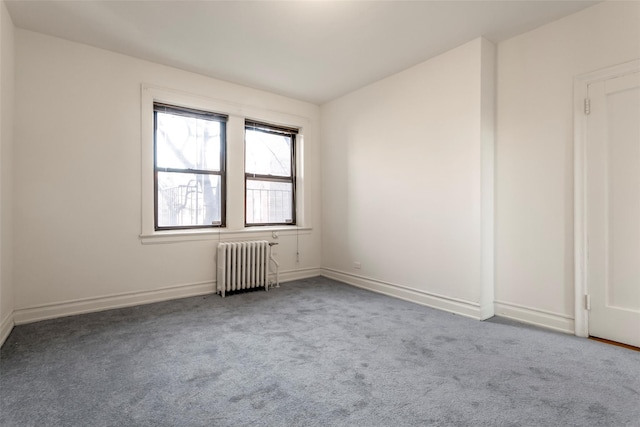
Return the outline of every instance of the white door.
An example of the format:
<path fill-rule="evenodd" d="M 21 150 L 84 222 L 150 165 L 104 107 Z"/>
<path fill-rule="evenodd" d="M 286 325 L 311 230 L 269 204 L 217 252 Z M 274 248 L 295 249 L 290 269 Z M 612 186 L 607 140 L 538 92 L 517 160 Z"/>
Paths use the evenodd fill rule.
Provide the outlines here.
<path fill-rule="evenodd" d="M 587 119 L 586 174 L 587 271 L 587 288 L 592 305 L 588 315 L 588 331 L 590 335 L 640 347 L 640 71 L 589 84 L 590 113 Z"/>

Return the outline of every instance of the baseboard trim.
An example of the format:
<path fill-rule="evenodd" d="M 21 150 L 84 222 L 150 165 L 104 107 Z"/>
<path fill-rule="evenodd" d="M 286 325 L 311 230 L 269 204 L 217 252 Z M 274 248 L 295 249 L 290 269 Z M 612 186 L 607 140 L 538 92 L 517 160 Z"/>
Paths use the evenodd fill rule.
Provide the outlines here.
<path fill-rule="evenodd" d="M 14 320 L 17 325 L 55 318 L 126 307 L 200 295 L 210 294 L 214 292 L 214 282 L 206 281 L 179 285 L 152 290 L 123 293 L 109 296 L 88 298 L 40 305 L 15 309 L 14 314 Z"/>
<path fill-rule="evenodd" d="M 281 271 L 279 274 L 280 283 L 284 283 L 297 280 L 320 276 L 321 274 L 321 269 L 317 267 L 307 268 L 293 270 Z"/>
<path fill-rule="evenodd" d="M 494 311 L 496 315 L 569 334 L 575 334 L 574 318 L 570 316 L 546 311 L 502 301 L 494 301 L 493 309 L 472 302 L 427 292 L 401 285 L 382 281 L 333 269 L 313 267 L 280 272 L 280 282 L 284 283 L 318 276 L 322 276 L 371 291 L 479 320 L 487 319 Z M 145 304 L 214 293 L 215 281 L 202 282 L 178 285 L 154 290 L 125 293 L 103 297 L 88 298 L 40 305 L 16 309 L 0 322 L 0 347 L 11 332 L 14 326 L 48 319 Z"/>
<path fill-rule="evenodd" d="M 14 326 L 14 314 L 15 313 L 11 312 L 4 318 L 0 324 L 0 347 L 2 346 L 10 334 Z"/>
<path fill-rule="evenodd" d="M 214 293 L 216 281 L 205 281 L 201 282 L 184 284 L 146 291 L 131 292 L 107 296 L 81 299 L 33 306 L 15 309 L 11 321 L 11 326 L 35 322 L 43 320 L 126 307 L 140 305 Z M 280 272 L 280 282 L 282 283 L 311 277 L 320 276 L 320 268 L 305 268 Z M 5 325 L 3 321 L 1 333 L 5 333 Z"/>
<path fill-rule="evenodd" d="M 354 286 L 382 294 L 423 305 L 460 315 L 478 320 L 482 320 L 487 308 L 482 308 L 479 304 L 463 300 L 427 292 L 402 285 L 386 282 L 333 269 L 327 268 L 322 268 L 322 276 Z"/>
<path fill-rule="evenodd" d="M 507 302 L 501 301 L 494 301 L 495 311 L 495 315 L 505 317 L 514 320 L 569 334 L 575 334 L 575 329 L 574 318 L 570 316 L 546 311 Z"/>

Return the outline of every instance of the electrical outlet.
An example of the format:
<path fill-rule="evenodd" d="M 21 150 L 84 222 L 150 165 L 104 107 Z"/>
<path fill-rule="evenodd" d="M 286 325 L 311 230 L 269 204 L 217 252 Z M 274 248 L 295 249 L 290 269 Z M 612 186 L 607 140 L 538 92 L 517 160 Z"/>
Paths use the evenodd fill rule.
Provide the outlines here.
<path fill-rule="evenodd" d="M 358 261 L 354 261 L 353 263 L 353 267 L 356 269 L 361 269 L 361 263 Z"/>

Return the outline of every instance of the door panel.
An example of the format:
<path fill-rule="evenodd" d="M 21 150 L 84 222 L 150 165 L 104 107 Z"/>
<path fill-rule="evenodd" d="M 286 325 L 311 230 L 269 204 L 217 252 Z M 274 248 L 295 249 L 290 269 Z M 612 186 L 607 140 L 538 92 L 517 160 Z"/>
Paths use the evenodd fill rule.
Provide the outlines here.
<path fill-rule="evenodd" d="M 588 253 L 587 285 L 591 300 L 591 310 L 589 314 L 589 334 L 640 347 L 640 73 L 632 73 L 624 76 L 589 84 L 589 97 L 591 101 L 591 113 L 587 120 L 587 219 Z"/>

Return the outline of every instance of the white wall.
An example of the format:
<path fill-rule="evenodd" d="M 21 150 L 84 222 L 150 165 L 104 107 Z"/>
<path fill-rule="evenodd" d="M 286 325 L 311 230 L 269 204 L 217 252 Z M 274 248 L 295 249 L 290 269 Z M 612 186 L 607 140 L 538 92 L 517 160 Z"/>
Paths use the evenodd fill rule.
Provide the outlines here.
<path fill-rule="evenodd" d="M 317 125 L 319 107 L 23 30 L 16 30 L 16 80 L 15 135 L 11 138 L 12 93 L 13 24 L 2 5 L 2 117 L 2 262 L 0 320 L 8 315 L 15 299 L 16 319 L 27 320 L 211 290 L 214 270 L 212 240 L 142 246 L 140 235 L 140 83 L 147 83 L 251 107 L 306 116 Z M 308 150 L 313 230 L 300 236 L 301 263 L 295 263 L 295 235 L 282 235 L 279 256 L 292 277 L 318 272 L 321 242 L 323 273 L 357 285 L 483 319 L 493 298 L 492 203 L 493 151 L 493 46 L 479 39 L 322 106 L 322 201 L 318 198 L 320 174 L 319 133 L 314 130 Z M 640 57 L 640 5 L 636 2 L 606 2 L 503 42 L 498 45 L 495 165 L 495 313 L 570 332 L 573 328 L 573 142 L 572 79 L 577 75 Z M 13 280 L 11 274 L 12 238 L 14 243 Z M 322 243 L 319 234 L 322 203 Z"/>
<path fill-rule="evenodd" d="M 492 209 L 483 210 L 482 182 L 484 165 L 487 179 L 492 180 L 492 156 L 483 164 L 483 133 L 487 149 L 492 149 L 493 131 L 493 46 L 484 39 L 476 39 L 437 57 L 322 106 L 323 165 L 323 274 L 360 286 L 478 318 L 487 317 L 493 309 L 492 244 L 483 256 L 483 229 L 492 236 Z M 354 268 L 354 262 L 361 262 L 361 268 Z M 482 283 L 485 276 L 491 283 Z"/>
<path fill-rule="evenodd" d="M 14 84 L 14 25 L 3 1 L 0 1 L 0 346 L 4 341 L 13 327 L 13 310 L 14 306 L 13 289 L 13 268 L 12 191 L 13 120 Z"/>
<path fill-rule="evenodd" d="M 640 58 L 640 2 L 605 2 L 498 44 L 498 65 L 496 170 L 496 314 L 501 314 L 573 333 L 574 302 L 573 249 L 573 78 L 584 73 Z"/>
<path fill-rule="evenodd" d="M 318 274 L 320 265 L 319 137 L 317 133 L 319 110 L 316 106 L 79 44 L 23 30 L 16 30 L 16 90 L 14 168 L 14 240 L 15 319 L 18 323 L 42 318 L 212 291 L 215 273 L 214 250 L 219 236 L 211 236 L 206 240 L 143 245 L 140 238 L 141 228 L 141 83 L 220 101 L 253 111 L 268 111 L 299 115 L 309 121 L 311 130 L 305 137 L 305 180 L 310 184 L 308 223 L 313 229 L 300 234 L 300 262 L 295 259 L 296 235 L 290 231 L 281 233 L 277 250 L 285 279 Z M 263 232 L 242 238 L 271 237 L 271 233 Z M 228 144 L 243 144 L 237 138 Z"/>

